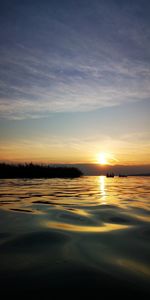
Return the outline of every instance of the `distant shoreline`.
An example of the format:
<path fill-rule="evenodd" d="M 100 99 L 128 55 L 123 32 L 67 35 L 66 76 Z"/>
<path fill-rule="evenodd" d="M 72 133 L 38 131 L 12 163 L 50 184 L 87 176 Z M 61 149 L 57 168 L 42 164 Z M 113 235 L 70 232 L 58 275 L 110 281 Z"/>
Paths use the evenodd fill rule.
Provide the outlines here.
<path fill-rule="evenodd" d="M 122 175 L 120 177 L 125 177 L 136 176 L 140 177 L 145 176 L 150 176 L 150 172 L 144 172 L 134 173 L 134 169 L 132 174 L 131 171 L 128 173 L 129 170 L 125 170 L 121 169 L 121 171 L 119 168 L 115 170 L 114 171 L 111 167 L 104 170 L 98 166 L 96 167 L 98 168 L 93 169 L 93 172 L 88 172 L 88 169 L 82 167 L 82 164 L 74 165 L 76 164 L 68 165 L 56 165 L 28 163 L 22 163 L 18 164 L 10 163 L 6 163 L 2 162 L 1 164 L 0 162 L 0 179 L 23 178 L 76 178 L 82 176 L 106 176 L 108 172 L 109 174 L 111 171 L 114 175 L 114 177 L 119 177 L 120 174 Z"/>
<path fill-rule="evenodd" d="M 148 174 L 132 174 L 127 176 L 142 176 L 140 177 L 145 176 L 150 176 L 149 172 Z"/>
<path fill-rule="evenodd" d="M 141 176 L 145 177 L 143 176 L 147 177 L 150 176 L 150 174 L 128 174 L 130 175 L 126 174 L 126 176 L 121 176 L 120 178 L 137 177 L 135 176 L 141 177 L 139 176 L 143 177 Z M 98 174 L 100 175 L 96 174 L 89 174 L 91 175 L 87 174 L 83 174 L 83 176 L 94 176 L 92 177 L 97 176 L 102 176 L 107 177 L 106 174 Z M 119 174 L 114 174 L 114 177 L 119 177 Z"/>
<path fill-rule="evenodd" d="M 47 165 L 31 164 L 33 163 L 25 164 L 11 164 L 1 163 L 0 166 L 0 179 L 16 179 L 31 178 L 29 179 L 38 178 L 76 178 L 82 176 L 83 174 L 78 168 L 72 167 L 52 167 Z"/>

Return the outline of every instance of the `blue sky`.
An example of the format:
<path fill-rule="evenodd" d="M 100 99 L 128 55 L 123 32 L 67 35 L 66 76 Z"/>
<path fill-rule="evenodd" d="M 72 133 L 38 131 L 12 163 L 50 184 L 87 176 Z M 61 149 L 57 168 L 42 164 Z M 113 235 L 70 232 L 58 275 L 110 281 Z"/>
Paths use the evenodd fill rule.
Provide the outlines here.
<path fill-rule="evenodd" d="M 81 147 L 81 141 L 85 142 L 85 147 L 94 147 L 95 151 L 109 151 L 105 148 L 110 147 L 112 152 L 123 153 L 119 146 L 122 139 L 131 144 L 126 148 L 127 155 L 132 155 L 137 147 L 141 148 L 141 142 L 144 148 L 140 150 L 142 162 L 149 154 L 149 118 L 148 113 L 149 109 L 150 81 L 150 4 L 149 0 L 125 1 L 82 0 L 28 1 L 6 1 L 0 2 L 0 115 L 2 151 L 2 159 L 9 148 L 26 143 L 33 146 L 42 144 L 46 147 L 63 147 L 63 155 L 69 146 L 74 149 L 74 156 L 80 157 L 76 149 L 85 152 L 84 147 Z M 51 155 L 43 154 L 43 159 L 51 159 Z M 55 160 L 63 161 L 63 157 Z M 92 155 L 91 150 L 87 160 Z M 111 146 L 115 143 L 115 147 Z M 6 159 L 11 155 L 7 155 Z"/>

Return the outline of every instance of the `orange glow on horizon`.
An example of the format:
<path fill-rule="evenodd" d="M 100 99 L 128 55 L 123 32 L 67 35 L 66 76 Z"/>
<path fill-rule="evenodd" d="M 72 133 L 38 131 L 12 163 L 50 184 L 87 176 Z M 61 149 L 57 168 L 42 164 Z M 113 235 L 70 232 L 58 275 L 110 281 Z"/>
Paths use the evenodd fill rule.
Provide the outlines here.
<path fill-rule="evenodd" d="M 0 151 L 0 161 L 6 162 L 19 163 L 30 162 L 56 164 L 97 164 L 102 167 L 105 167 L 119 165 L 133 166 L 134 165 L 149 165 L 150 163 L 149 149 L 142 150 L 143 148 L 137 152 L 129 149 L 123 149 L 118 147 L 113 149 L 113 148 L 106 146 L 111 152 L 103 151 L 99 152 L 100 147 L 99 145 L 89 144 L 88 146 L 83 144 L 78 150 L 71 144 L 68 152 L 67 144 L 61 144 L 61 148 L 55 145 L 46 144 L 45 142 L 41 143 L 39 141 L 21 142 L 16 141 L 16 142 L 9 141 L 8 143 L 2 143 Z"/>

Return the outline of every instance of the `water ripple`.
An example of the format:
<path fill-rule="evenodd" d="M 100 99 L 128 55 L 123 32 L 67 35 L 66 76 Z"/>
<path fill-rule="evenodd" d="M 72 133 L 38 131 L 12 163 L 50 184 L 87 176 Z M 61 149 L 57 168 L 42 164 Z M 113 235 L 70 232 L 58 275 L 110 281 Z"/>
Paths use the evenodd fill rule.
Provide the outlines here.
<path fill-rule="evenodd" d="M 148 177 L 108 178 L 102 176 L 100 177 L 84 177 L 76 179 L 41 179 L 29 180 L 31 179 L 0 180 L 0 255 L 1 265 L 0 276 L 1 280 L 8 279 L 8 273 L 10 277 L 9 284 L 15 285 L 14 278 L 24 286 L 21 280 L 28 283 L 33 282 L 35 286 L 41 284 L 55 287 L 54 278 L 56 279 L 58 286 L 64 285 L 66 276 L 72 286 L 79 286 L 85 277 L 93 286 L 98 285 L 106 280 L 107 286 L 110 281 L 117 285 L 126 282 L 132 286 L 137 282 L 136 289 L 142 288 L 148 291 L 150 284 L 150 213 L 150 186 Z M 46 284 L 42 278 L 48 278 Z M 34 283 L 36 277 L 38 282 Z M 63 274 L 62 278 L 59 274 Z"/>

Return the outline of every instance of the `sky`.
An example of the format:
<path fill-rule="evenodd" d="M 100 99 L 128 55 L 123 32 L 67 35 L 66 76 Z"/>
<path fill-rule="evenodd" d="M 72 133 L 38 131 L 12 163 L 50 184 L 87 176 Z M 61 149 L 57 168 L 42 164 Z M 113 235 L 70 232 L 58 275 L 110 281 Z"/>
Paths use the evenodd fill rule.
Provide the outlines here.
<path fill-rule="evenodd" d="M 105 153 L 109 162 L 119 164 L 150 164 L 150 123 L 149 119 L 150 103 L 150 0 L 144 0 L 52 0 L 34 1 L 0 0 L 0 7 L 0 142 L 0 161 L 33 161 L 55 163 L 88 163 L 97 162 L 98 153 Z"/>

